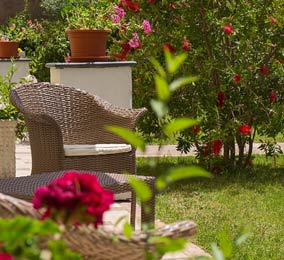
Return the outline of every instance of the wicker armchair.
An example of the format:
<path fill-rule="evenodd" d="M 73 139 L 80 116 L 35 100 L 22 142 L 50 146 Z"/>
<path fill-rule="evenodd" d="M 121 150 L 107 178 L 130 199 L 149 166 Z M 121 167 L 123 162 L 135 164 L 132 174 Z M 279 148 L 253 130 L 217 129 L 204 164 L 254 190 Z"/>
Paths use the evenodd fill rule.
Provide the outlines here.
<path fill-rule="evenodd" d="M 71 229 L 73 230 L 64 230 L 63 237 L 69 248 L 80 253 L 85 259 L 100 260 L 113 260 L 117 259 L 138 260 L 144 259 L 145 248 L 151 252 L 156 246 L 155 242 L 147 243 L 148 236 L 142 231 L 135 231 L 131 238 L 126 238 L 121 232 L 109 227 L 100 227 L 95 233 L 92 229 L 82 226 Z M 41 216 L 33 208 L 31 203 L 5 195 L 0 193 L 0 217 L 5 218 L 11 218 L 20 215 L 29 216 L 37 219 Z M 173 239 L 183 237 L 187 238 L 195 235 L 197 231 L 197 227 L 195 223 L 191 221 L 182 221 L 176 223 L 170 224 L 150 231 L 151 237 L 161 237 L 161 236 L 173 238 Z"/>
<path fill-rule="evenodd" d="M 114 125 L 124 127 L 133 130 L 138 119 L 146 112 L 146 108 L 138 109 L 127 109 L 114 106 L 98 97 L 72 87 L 57 84 L 45 83 L 27 83 L 18 85 L 10 91 L 10 96 L 11 102 L 19 111 L 23 113 L 29 134 L 32 157 L 32 174 L 70 169 L 121 173 L 126 171 L 131 174 L 136 174 L 135 149 L 119 137 L 105 130 L 105 125 Z M 104 151 L 109 149 L 109 146 L 114 147 L 110 153 Z M 71 152 L 81 150 L 85 150 L 80 154 Z"/>

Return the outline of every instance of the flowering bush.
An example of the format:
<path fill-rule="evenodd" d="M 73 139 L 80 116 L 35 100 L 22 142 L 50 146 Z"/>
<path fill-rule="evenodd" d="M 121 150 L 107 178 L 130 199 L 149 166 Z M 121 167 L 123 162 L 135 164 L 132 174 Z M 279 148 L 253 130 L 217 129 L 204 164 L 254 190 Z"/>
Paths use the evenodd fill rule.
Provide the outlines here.
<path fill-rule="evenodd" d="M 140 11 L 128 13 L 132 19 L 139 19 L 142 12 L 151 17 L 150 21 L 153 33 L 144 41 L 139 53 L 131 52 L 128 58 L 136 60 L 138 64 L 133 71 L 134 84 L 133 89 L 135 106 L 139 107 L 147 105 L 145 101 L 155 95 L 151 87 L 154 81 L 152 69 L 147 57 L 155 56 L 162 62 L 162 49 L 166 47 L 173 53 L 187 52 L 189 56 L 180 73 L 184 75 L 192 74 L 200 75 L 200 80 L 192 87 L 184 88 L 175 93 L 170 104 L 171 116 L 181 115 L 198 118 L 202 122 L 198 134 L 191 130 L 187 130 L 180 136 L 178 149 L 187 152 L 190 148 L 195 147 L 198 156 L 203 158 L 203 162 L 208 162 L 208 166 L 213 167 L 216 161 L 221 161 L 222 166 L 236 167 L 246 167 L 252 159 L 252 145 L 256 134 L 263 135 L 274 138 L 279 133 L 283 131 L 283 95 L 284 91 L 283 78 L 283 46 L 282 42 L 283 26 L 283 4 L 275 0 L 269 1 L 264 6 L 263 1 L 248 2 L 244 1 L 231 2 L 225 1 L 212 1 L 208 3 L 184 0 L 174 1 L 139 1 Z M 152 133 L 158 132 L 159 121 L 155 120 L 153 114 L 148 114 L 141 126 L 145 132 Z M 214 140 L 221 140 L 223 155 L 217 159 L 211 147 Z M 247 130 L 242 133 L 242 125 L 248 125 Z M 168 22 L 171 21 L 170 34 Z M 209 148 L 207 152 L 206 143 Z"/>
<path fill-rule="evenodd" d="M 21 41 L 27 39 L 31 34 L 35 35 L 36 33 L 40 33 L 42 29 L 41 25 L 37 20 L 33 21 L 31 19 L 27 19 L 26 15 L 23 13 L 21 13 L 16 16 L 8 20 L 7 24 L 1 24 L 0 29 L 0 37 L 1 41 Z"/>
<path fill-rule="evenodd" d="M 66 224 L 76 224 L 87 223 L 85 224 L 93 223 L 95 227 L 103 223 L 102 221 L 103 213 L 110 208 L 110 206 L 113 202 L 113 194 L 111 191 L 103 189 L 97 180 L 96 176 L 87 173 L 67 172 L 61 177 L 53 181 L 46 187 L 40 187 L 35 192 L 33 203 L 35 209 L 47 208 L 42 216 L 43 219 L 49 217 L 59 222 Z"/>

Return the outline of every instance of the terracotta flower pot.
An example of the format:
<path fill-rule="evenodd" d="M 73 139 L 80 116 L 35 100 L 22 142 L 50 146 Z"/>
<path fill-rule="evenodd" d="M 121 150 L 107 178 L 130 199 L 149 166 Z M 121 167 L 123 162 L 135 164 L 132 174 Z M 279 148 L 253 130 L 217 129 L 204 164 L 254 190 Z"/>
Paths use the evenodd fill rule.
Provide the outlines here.
<path fill-rule="evenodd" d="M 0 41 L 0 58 L 12 58 L 10 57 L 18 58 L 18 49 L 20 42 L 18 41 Z"/>
<path fill-rule="evenodd" d="M 108 58 L 106 55 L 107 37 L 110 30 L 67 30 L 68 37 L 70 42 L 71 54 L 71 61 L 90 61 L 103 60 Z"/>

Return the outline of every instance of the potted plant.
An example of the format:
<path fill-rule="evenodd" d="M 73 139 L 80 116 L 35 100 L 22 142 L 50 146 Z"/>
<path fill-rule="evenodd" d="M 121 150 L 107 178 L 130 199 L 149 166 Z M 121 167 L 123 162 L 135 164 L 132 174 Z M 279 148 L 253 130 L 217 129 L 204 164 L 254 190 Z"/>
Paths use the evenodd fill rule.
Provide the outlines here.
<path fill-rule="evenodd" d="M 5 76 L 0 76 L 0 159 L 1 157 L 0 164 L 0 178 L 7 177 L 15 177 L 15 142 L 16 138 L 15 129 L 17 124 L 17 120 L 20 115 L 16 109 L 11 103 L 9 97 L 9 93 L 14 84 L 15 83 L 10 82 L 16 67 L 12 64 L 11 68 Z"/>
<path fill-rule="evenodd" d="M 114 5 L 111 1 L 95 0 L 68 0 L 68 2 L 62 11 L 62 17 L 66 20 L 68 27 L 66 31 L 70 42 L 71 54 L 70 61 L 82 61 L 105 60 L 109 58 L 106 54 L 107 39 L 110 28 L 114 26 L 112 16 L 115 12 Z"/>
<path fill-rule="evenodd" d="M 7 36 L 2 34 L 0 34 L 0 58 L 12 58 L 10 57 L 18 58 L 18 50 L 20 42 L 21 41 L 15 40 L 9 40 L 11 39 Z"/>
<path fill-rule="evenodd" d="M 36 28 L 35 24 L 33 24 L 32 20 L 27 19 L 26 15 L 23 13 L 21 13 L 13 17 L 6 22 L 1 24 L 0 27 L 0 58 L 19 58 L 19 54 L 18 52 L 20 44 L 21 41 L 27 38 L 30 33 L 33 32 L 33 34 Z"/>

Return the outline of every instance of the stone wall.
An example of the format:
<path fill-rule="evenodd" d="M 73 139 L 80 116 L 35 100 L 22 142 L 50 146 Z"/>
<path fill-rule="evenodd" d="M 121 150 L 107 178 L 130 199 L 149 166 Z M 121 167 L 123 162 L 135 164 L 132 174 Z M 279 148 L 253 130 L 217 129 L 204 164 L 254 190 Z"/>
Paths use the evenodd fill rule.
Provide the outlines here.
<path fill-rule="evenodd" d="M 17 13 L 24 10 L 25 0 L 0 0 L 0 18 L 1 22 L 5 21 L 8 17 L 13 16 Z M 28 0 L 29 4 L 28 5 L 28 10 L 32 15 L 33 17 L 37 17 L 40 15 L 40 11 L 39 6 L 40 0 Z"/>

